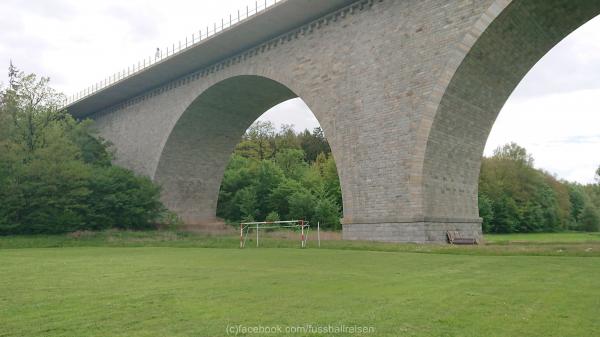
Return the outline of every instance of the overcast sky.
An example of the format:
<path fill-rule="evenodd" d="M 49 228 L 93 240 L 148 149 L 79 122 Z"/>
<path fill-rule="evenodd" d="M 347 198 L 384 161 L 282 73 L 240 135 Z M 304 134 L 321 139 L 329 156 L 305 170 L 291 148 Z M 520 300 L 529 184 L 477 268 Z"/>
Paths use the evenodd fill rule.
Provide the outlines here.
<path fill-rule="evenodd" d="M 7 67 L 10 59 L 24 71 L 51 77 L 53 87 L 67 94 L 71 94 L 153 54 L 157 46 L 163 48 L 221 19 L 254 2 L 249 0 L 190 1 L 186 0 L 153 1 L 143 0 L 105 0 L 101 1 L 79 0 L 0 0 L 0 11 L 3 15 L 0 25 L 0 67 Z M 498 146 L 513 140 L 526 148 L 535 156 L 536 166 L 556 174 L 560 178 L 586 183 L 593 180 L 594 170 L 600 163 L 600 19 L 597 18 L 584 26 L 563 41 L 535 66 L 519 86 L 500 114 L 489 139 L 485 153 L 489 154 Z M 299 129 L 312 128 L 319 124 L 301 100 L 292 100 L 273 109 L 262 117 L 278 125 L 282 123 L 293 124 Z M 6 83 L 5 71 L 1 71 L 0 82 Z"/>

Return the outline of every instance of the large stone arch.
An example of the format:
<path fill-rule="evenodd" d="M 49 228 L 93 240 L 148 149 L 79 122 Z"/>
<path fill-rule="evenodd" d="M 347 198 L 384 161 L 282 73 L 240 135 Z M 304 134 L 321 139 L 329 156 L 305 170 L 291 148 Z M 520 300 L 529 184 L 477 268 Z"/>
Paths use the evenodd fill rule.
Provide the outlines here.
<path fill-rule="evenodd" d="M 216 210 L 222 178 L 232 152 L 246 130 L 255 120 L 272 107 L 287 100 L 298 97 L 289 87 L 275 80 L 263 76 L 253 75 L 237 75 L 219 81 L 201 92 L 185 109 L 168 135 L 161 153 L 153 179 L 163 187 L 162 197 L 167 207 L 176 212 L 185 223 L 192 225 L 216 221 Z"/>
<path fill-rule="evenodd" d="M 423 118 L 420 134 L 424 141 L 423 160 L 416 160 L 415 175 L 423 177 L 423 211 L 429 217 L 449 222 L 479 222 L 477 202 L 478 181 L 482 154 L 491 129 L 501 109 L 510 95 L 525 75 L 548 51 L 573 31 L 600 13 L 600 2 L 585 0 L 496 0 L 458 46 L 453 58 L 449 62 L 447 76 L 442 76 L 432 96 L 433 102 L 429 118 Z"/>

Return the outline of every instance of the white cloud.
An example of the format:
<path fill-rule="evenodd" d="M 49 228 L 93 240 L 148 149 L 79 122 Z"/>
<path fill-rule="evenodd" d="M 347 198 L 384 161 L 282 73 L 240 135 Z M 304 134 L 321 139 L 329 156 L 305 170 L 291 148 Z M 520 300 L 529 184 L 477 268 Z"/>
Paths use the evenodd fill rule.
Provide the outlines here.
<path fill-rule="evenodd" d="M 600 77 L 596 74 L 600 74 L 600 41 L 598 37 L 600 33 L 600 17 L 590 21 L 565 38 L 540 60 L 526 76 L 510 99 L 525 99 L 529 97 L 583 90 L 600 88 Z"/>
<path fill-rule="evenodd" d="M 527 99 L 511 100 L 506 104 L 494 126 L 486 147 L 485 153 L 489 156 L 496 147 L 512 141 L 516 142 L 527 149 L 535 157 L 535 166 L 556 174 L 559 177 L 584 183 L 593 181 L 594 172 L 600 163 L 600 115 L 598 107 L 598 97 L 600 97 L 600 89 L 595 89 L 531 97 Z"/>
<path fill-rule="evenodd" d="M 278 127 L 284 124 L 293 124 L 295 130 L 300 131 L 307 129 L 311 130 L 320 124 L 312 112 L 302 99 L 296 98 L 282 103 L 265 112 L 259 119 L 273 122 L 274 125 Z"/>
<path fill-rule="evenodd" d="M 7 13 L 0 23 L 0 82 L 6 83 L 6 71 L 10 58 L 21 70 L 51 77 L 54 88 L 69 94 L 91 85 L 153 54 L 157 47 L 164 48 L 198 31 L 247 5 L 254 5 L 255 0 L 199 1 L 178 0 L 162 1 L 130 0 L 126 1 L 116 0 L 91 1 L 79 0 L 31 0 L 27 1 L 3 0 L 0 4 L 0 13 Z"/>

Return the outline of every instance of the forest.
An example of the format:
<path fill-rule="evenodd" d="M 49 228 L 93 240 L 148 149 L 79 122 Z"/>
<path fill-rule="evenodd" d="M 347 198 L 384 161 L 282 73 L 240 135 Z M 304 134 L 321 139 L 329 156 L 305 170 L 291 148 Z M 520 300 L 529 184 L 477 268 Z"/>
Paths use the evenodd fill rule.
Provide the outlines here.
<path fill-rule="evenodd" d="M 219 197 L 217 216 L 233 222 L 241 220 L 248 221 L 272 221 L 287 219 L 303 219 L 315 224 L 319 222 L 323 228 L 335 230 L 341 229 L 340 219 L 342 215 L 342 200 L 340 184 L 335 163 L 329 146 L 321 128 L 315 128 L 312 133 L 307 130 L 297 134 L 291 125 L 283 125 L 278 132 L 271 122 L 258 121 L 249 128 L 236 148 L 224 175 Z"/>
<path fill-rule="evenodd" d="M 600 223 L 600 166 L 595 173 L 596 183 L 584 185 L 558 179 L 550 173 L 534 168 L 534 158 L 522 147 L 513 142 L 495 150 L 493 156 L 483 159 L 480 176 L 479 189 L 479 201 L 480 215 L 483 219 L 483 228 L 485 232 L 500 233 L 525 232 L 551 232 L 571 230 L 580 231 L 598 231 Z"/>

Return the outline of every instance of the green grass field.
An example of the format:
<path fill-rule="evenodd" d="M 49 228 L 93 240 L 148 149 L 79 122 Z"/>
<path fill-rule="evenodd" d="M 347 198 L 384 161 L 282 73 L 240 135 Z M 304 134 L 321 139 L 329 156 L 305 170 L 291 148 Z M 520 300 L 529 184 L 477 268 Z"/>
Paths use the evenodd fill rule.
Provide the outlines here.
<path fill-rule="evenodd" d="M 400 245 L 330 241 L 322 243 L 325 249 L 298 249 L 295 242 L 271 239 L 263 241 L 266 248 L 237 250 L 235 237 L 212 237 L 172 232 L 109 232 L 75 236 L 0 237 L 0 336 L 228 336 L 227 327 L 279 327 L 282 333 L 240 333 L 241 336 L 600 336 L 600 256 L 600 236 L 596 234 L 543 234 L 486 237 L 489 244 L 483 247 L 463 247 Z M 317 327 L 347 327 L 345 334 L 313 333 Z M 373 330 L 362 333 L 350 333 L 352 327 L 366 327 Z M 312 330 L 286 333 L 286 329 L 305 328 L 312 325 Z"/>

